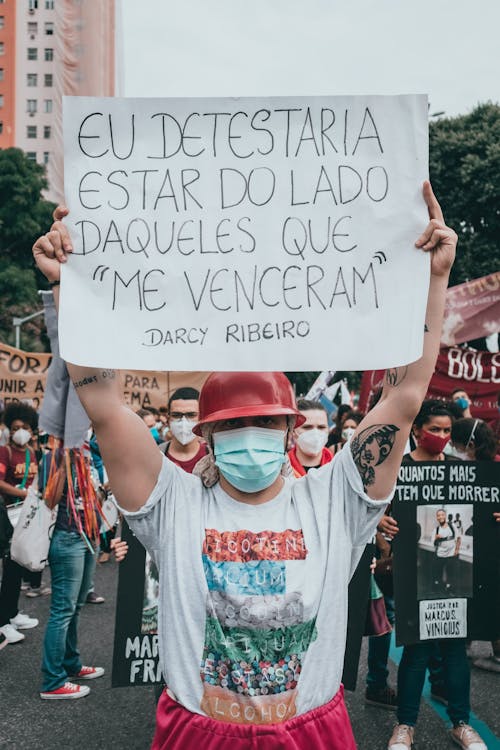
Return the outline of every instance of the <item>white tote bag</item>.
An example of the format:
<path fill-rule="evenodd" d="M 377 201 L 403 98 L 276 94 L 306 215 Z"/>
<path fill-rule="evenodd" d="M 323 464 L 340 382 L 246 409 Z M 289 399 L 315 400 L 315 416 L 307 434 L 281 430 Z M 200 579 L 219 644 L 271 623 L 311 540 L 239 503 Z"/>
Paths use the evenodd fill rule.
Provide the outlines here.
<path fill-rule="evenodd" d="M 57 504 L 51 511 L 47 506 L 38 491 L 37 478 L 28 489 L 28 493 L 24 503 L 12 537 L 10 555 L 13 560 L 24 567 L 34 572 L 42 571 L 48 561 L 48 553 L 57 515 Z"/>

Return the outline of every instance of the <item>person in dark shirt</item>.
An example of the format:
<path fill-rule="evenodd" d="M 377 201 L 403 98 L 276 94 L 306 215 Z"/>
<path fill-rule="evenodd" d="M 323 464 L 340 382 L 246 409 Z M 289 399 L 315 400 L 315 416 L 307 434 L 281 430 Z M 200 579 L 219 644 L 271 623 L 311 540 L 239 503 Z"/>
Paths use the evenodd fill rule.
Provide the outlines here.
<path fill-rule="evenodd" d="M 38 417 L 36 411 L 30 406 L 20 403 L 13 403 L 6 408 L 4 422 L 9 431 L 9 443 L 0 447 L 0 499 L 6 506 L 21 502 L 26 498 L 28 490 L 37 472 L 35 451 L 29 446 L 38 425 Z M 38 625 L 38 620 L 19 612 L 18 605 L 23 575 L 29 572 L 11 558 L 9 549 L 4 551 L 2 581 L 0 589 L 0 633 L 8 643 L 21 642 L 26 637 L 19 631 L 33 628 Z"/>

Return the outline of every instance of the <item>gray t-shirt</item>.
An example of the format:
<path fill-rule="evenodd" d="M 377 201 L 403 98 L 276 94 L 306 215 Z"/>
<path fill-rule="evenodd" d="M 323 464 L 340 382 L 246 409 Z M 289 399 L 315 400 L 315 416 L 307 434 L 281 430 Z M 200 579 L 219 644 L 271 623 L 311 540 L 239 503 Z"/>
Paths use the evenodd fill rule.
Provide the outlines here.
<path fill-rule="evenodd" d="M 347 589 L 350 576 L 390 497 L 385 502 L 373 501 L 365 493 L 350 450 L 345 448 L 330 463 L 293 482 L 288 480 L 276 498 L 255 507 L 230 498 L 217 483 L 211 490 L 204 487 L 198 477 L 187 474 L 165 458 L 156 486 L 146 504 L 136 513 L 123 512 L 132 529 L 156 562 L 160 574 L 158 627 L 160 663 L 165 680 L 178 701 L 189 710 L 223 721 L 258 724 L 281 722 L 327 703 L 339 689 L 343 665 L 347 619 Z"/>

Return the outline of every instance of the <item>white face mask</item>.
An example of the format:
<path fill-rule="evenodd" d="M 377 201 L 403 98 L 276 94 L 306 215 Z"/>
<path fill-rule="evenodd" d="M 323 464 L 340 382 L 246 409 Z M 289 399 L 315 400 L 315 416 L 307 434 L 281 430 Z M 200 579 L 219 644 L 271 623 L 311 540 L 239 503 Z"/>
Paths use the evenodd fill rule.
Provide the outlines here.
<path fill-rule="evenodd" d="M 342 432 L 342 439 L 346 441 L 346 442 L 353 436 L 355 432 L 355 428 L 349 427 L 351 428 L 345 428 Z"/>
<path fill-rule="evenodd" d="M 12 440 L 18 445 L 22 447 L 30 441 L 31 437 L 31 433 L 23 428 L 20 428 L 14 432 L 12 436 Z"/>
<path fill-rule="evenodd" d="M 452 456 L 464 461 L 470 461 L 471 459 L 466 450 L 460 450 L 453 446 L 451 452 Z"/>
<path fill-rule="evenodd" d="M 193 441 L 197 436 L 192 431 L 197 422 L 195 421 L 188 420 L 185 416 L 180 419 L 170 421 L 170 432 L 181 445 L 186 445 Z"/>
<path fill-rule="evenodd" d="M 302 452 L 306 455 L 310 456 L 314 456 L 321 452 L 326 443 L 328 438 L 328 434 L 327 430 L 321 430 L 314 428 L 313 429 L 304 431 L 300 433 L 297 439 L 297 444 Z"/>

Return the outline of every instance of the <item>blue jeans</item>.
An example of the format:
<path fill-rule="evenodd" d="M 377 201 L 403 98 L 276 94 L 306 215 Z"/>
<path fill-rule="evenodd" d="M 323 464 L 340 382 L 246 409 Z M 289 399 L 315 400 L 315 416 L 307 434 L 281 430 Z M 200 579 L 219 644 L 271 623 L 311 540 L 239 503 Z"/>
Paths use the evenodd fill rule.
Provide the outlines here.
<path fill-rule="evenodd" d="M 403 653 L 398 672 L 398 722 L 412 726 L 416 724 L 425 676 L 429 662 L 435 651 L 436 641 L 426 641 L 404 647 Z M 447 694 L 448 702 L 447 712 L 450 719 L 455 727 L 460 721 L 468 723 L 470 710 L 470 670 L 466 654 L 466 641 L 462 639 L 439 640 L 439 647 L 442 658 L 444 683 Z"/>
<path fill-rule="evenodd" d="M 77 633 L 79 614 L 90 588 L 95 568 L 95 557 L 78 533 L 55 529 L 49 551 L 49 561 L 51 569 L 52 589 L 51 607 L 43 644 L 42 675 L 43 673 L 42 691 L 56 690 L 64 684 L 69 676 L 77 674 L 82 667 L 77 642 Z"/>
<path fill-rule="evenodd" d="M 387 686 L 388 671 L 387 666 L 391 641 L 391 632 L 380 636 L 370 636 L 368 646 L 368 671 L 366 681 L 368 686 L 377 689 L 382 689 Z M 392 597 L 384 596 L 387 617 L 392 626 L 394 625 L 395 619 L 394 599 Z"/>

